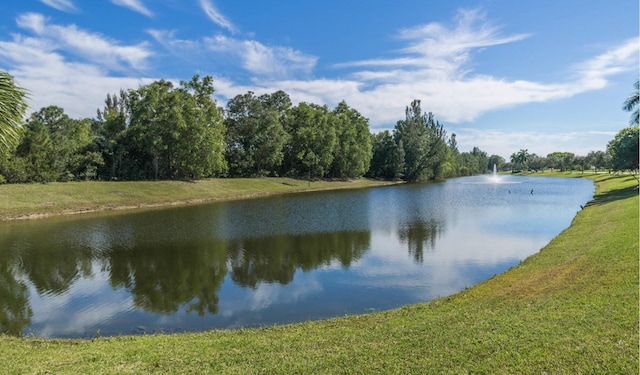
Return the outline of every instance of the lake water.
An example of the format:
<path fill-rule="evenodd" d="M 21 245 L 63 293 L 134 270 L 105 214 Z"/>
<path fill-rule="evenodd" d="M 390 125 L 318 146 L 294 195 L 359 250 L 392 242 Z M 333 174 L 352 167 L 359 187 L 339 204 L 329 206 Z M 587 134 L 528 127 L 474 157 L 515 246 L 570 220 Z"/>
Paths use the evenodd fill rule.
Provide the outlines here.
<path fill-rule="evenodd" d="M 366 189 L 308 193 L 171 208 L 0 223 L 0 332 L 39 337 L 82 337 L 188 331 L 268 325 L 379 311 L 450 295 L 503 272 L 538 251 L 570 224 L 577 211 L 593 197 L 594 185 L 587 179 L 501 176 L 497 184 L 485 175 L 453 179 L 440 183 L 401 185 Z"/>

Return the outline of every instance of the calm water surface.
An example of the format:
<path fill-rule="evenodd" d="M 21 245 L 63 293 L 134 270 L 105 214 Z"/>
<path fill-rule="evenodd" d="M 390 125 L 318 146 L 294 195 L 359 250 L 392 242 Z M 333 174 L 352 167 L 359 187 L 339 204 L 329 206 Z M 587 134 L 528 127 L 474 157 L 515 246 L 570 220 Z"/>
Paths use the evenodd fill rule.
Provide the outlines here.
<path fill-rule="evenodd" d="M 443 183 L 394 186 L 359 190 L 310 193 L 130 213 L 106 214 L 0 224 L 0 332 L 43 337 L 83 337 L 160 332 L 200 331 L 215 328 L 234 328 L 309 320 L 388 309 L 449 295 L 504 271 L 539 250 L 564 229 L 582 206 L 593 197 L 593 182 L 583 179 L 501 176 L 497 183 L 484 176 L 451 179 Z"/>

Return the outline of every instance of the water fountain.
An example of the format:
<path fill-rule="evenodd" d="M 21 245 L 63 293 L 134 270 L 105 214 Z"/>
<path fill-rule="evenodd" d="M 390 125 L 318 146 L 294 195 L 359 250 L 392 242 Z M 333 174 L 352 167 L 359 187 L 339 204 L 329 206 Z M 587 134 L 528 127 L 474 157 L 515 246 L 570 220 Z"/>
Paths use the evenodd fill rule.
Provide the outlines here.
<path fill-rule="evenodd" d="M 491 177 L 490 178 L 493 183 L 498 183 L 500 178 L 499 177 L 497 171 L 497 166 L 495 163 L 493 166 L 493 172 Z"/>

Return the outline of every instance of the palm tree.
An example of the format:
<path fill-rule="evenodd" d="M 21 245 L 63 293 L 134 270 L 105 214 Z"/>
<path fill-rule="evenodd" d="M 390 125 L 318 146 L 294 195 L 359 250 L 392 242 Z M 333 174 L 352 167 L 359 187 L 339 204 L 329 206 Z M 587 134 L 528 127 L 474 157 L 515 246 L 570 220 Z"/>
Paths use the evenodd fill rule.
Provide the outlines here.
<path fill-rule="evenodd" d="M 25 113 L 28 107 L 26 100 L 27 94 L 26 90 L 16 85 L 12 76 L 8 72 L 0 71 L 0 153 L 10 150 L 18 141 L 18 128 L 21 124 Z"/>
<path fill-rule="evenodd" d="M 640 80 L 637 80 L 634 85 L 636 91 L 630 95 L 625 101 L 623 105 L 623 108 L 625 111 L 632 112 L 631 118 L 629 122 L 630 125 L 640 125 Z"/>
<path fill-rule="evenodd" d="M 517 169 L 518 166 L 521 166 L 525 171 L 527 168 L 527 162 L 528 162 L 530 158 L 530 154 L 528 153 L 528 149 L 522 149 L 516 153 L 514 153 L 510 156 L 510 160 L 514 165 Z"/>

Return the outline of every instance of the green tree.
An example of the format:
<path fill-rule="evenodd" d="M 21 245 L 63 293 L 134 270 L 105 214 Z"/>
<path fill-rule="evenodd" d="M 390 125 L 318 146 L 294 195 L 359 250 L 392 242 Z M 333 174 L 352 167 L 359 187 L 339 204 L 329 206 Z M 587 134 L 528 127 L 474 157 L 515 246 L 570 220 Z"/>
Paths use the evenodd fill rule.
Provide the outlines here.
<path fill-rule="evenodd" d="M 123 141 L 130 121 L 129 95 L 127 91 L 121 90 L 119 96 L 107 94 L 104 109 L 97 111 L 97 118 L 93 125 L 96 136 L 96 147 L 102 154 L 104 162 L 104 166 L 100 172 L 101 176 L 108 180 L 121 179 L 125 177 L 124 164 L 126 151 L 125 144 Z"/>
<path fill-rule="evenodd" d="M 637 80 L 634 85 L 635 91 L 624 101 L 623 108 L 625 111 L 632 112 L 630 120 L 628 125 L 640 125 L 640 80 Z"/>
<path fill-rule="evenodd" d="M 547 155 L 547 160 L 551 163 L 551 167 L 559 169 L 560 171 L 564 171 L 568 168 L 572 168 L 575 157 L 575 154 L 568 152 L 553 152 Z"/>
<path fill-rule="evenodd" d="M 246 95 L 238 95 L 228 102 L 225 121 L 226 129 L 226 142 L 225 155 L 228 163 L 231 176 L 259 176 L 273 174 L 278 170 L 284 158 L 283 148 L 287 138 L 287 134 L 282 123 L 283 114 L 278 105 L 280 98 L 272 98 L 272 95 L 263 95 L 259 97 L 255 97 L 253 92 L 249 91 Z M 280 93 L 274 93 L 277 97 Z"/>
<path fill-rule="evenodd" d="M 25 182 L 47 182 L 57 180 L 58 176 L 55 170 L 54 163 L 54 148 L 49 131 L 43 123 L 38 121 L 29 121 L 24 128 L 24 135 L 16 150 L 13 162 L 14 166 L 19 163 L 19 168 L 23 171 L 13 170 L 4 175 L 14 175 L 7 181 L 16 183 Z"/>
<path fill-rule="evenodd" d="M 343 100 L 338 105 L 332 113 L 334 117 L 334 125 L 336 129 L 337 139 L 337 143 L 334 152 L 334 158 L 331 170 L 332 177 L 343 178 L 354 178 L 363 176 L 368 170 L 371 162 L 372 154 L 372 148 L 368 120 L 357 111 L 349 107 Z"/>
<path fill-rule="evenodd" d="M 369 170 L 366 175 L 373 178 L 378 178 L 392 180 L 397 180 L 401 179 L 404 168 L 404 151 L 401 144 L 396 143 L 393 137 L 388 130 L 371 135 L 372 141 L 372 158 Z"/>
<path fill-rule="evenodd" d="M 386 129 L 385 131 L 377 133 L 371 135 L 372 151 L 371 164 L 366 175 L 372 178 L 379 178 L 387 180 L 398 180 L 402 178 L 402 173 L 404 170 L 404 151 L 401 144 L 397 144 L 390 132 Z"/>
<path fill-rule="evenodd" d="M 520 149 L 518 152 L 511 155 L 510 158 L 511 163 L 513 163 L 514 167 L 514 169 L 519 170 L 526 170 L 528 165 L 527 164 L 528 160 L 529 162 L 530 154 L 528 153 L 528 149 Z"/>
<path fill-rule="evenodd" d="M 612 165 L 613 169 L 618 171 L 625 170 L 637 171 L 639 167 L 639 146 L 640 126 L 632 126 L 623 129 L 617 133 L 613 140 L 608 143 L 607 151 L 612 157 Z"/>
<path fill-rule="evenodd" d="M 103 163 L 101 155 L 92 149 L 95 137 L 91 127 L 91 119 L 72 119 L 67 116 L 62 108 L 55 106 L 50 106 L 33 113 L 24 129 L 24 134 L 14 156 L 25 159 L 29 181 L 47 182 L 52 181 L 64 181 L 94 178 L 98 167 Z"/>
<path fill-rule="evenodd" d="M 26 102 L 27 93 L 26 90 L 16 84 L 13 77 L 8 73 L 4 71 L 0 71 L 0 157 L 3 153 L 5 156 L 19 143 L 19 133 L 18 128 L 22 125 L 28 106 Z"/>
<path fill-rule="evenodd" d="M 313 177 L 322 177 L 328 172 L 334 157 L 334 151 L 337 141 L 335 127 L 332 122 L 334 119 L 327 107 L 303 102 L 291 109 L 287 128 L 290 136 L 289 155 L 292 159 L 288 164 L 292 166 L 290 172 L 297 176 L 307 175 L 310 181 Z"/>
<path fill-rule="evenodd" d="M 603 151 L 591 151 L 587 154 L 586 158 L 586 162 L 595 173 L 600 169 L 605 169 L 610 167 L 611 155 Z"/>
<path fill-rule="evenodd" d="M 436 121 L 432 113 L 422 113 L 420 105 L 420 100 L 415 100 L 407 107 L 405 112 L 406 116 L 405 120 L 398 121 L 395 128 L 394 136 L 399 145 L 401 141 L 405 153 L 404 168 L 404 179 L 407 181 L 415 181 L 423 179 L 432 179 L 440 176 L 446 156 L 446 132 L 441 124 Z"/>
<path fill-rule="evenodd" d="M 474 157 L 475 161 L 474 170 L 475 173 L 480 174 L 486 173 L 489 168 L 489 160 L 486 152 L 482 151 L 478 147 L 474 147 L 471 152 Z M 492 170 L 492 165 L 491 168 Z"/>
<path fill-rule="evenodd" d="M 537 171 L 544 170 L 548 163 L 548 159 L 545 157 L 541 157 L 538 155 L 534 153 L 533 153 L 529 155 L 528 167 L 532 169 Z"/>
<path fill-rule="evenodd" d="M 456 134 L 452 133 L 447 143 L 445 162 L 443 165 L 443 177 L 447 178 L 450 177 L 455 177 L 460 175 L 460 168 L 461 156 L 457 144 Z"/>
<path fill-rule="evenodd" d="M 176 158 L 175 165 L 177 178 L 184 178 L 195 179 L 214 176 L 227 170 L 227 166 L 224 156 L 224 141 L 225 127 L 221 113 L 212 97 L 214 90 L 212 77 L 206 76 L 201 79 L 197 74 L 188 82 L 182 81 L 178 92 L 181 97 L 181 110 L 185 123 L 185 127 L 177 142 L 176 149 Z"/>
<path fill-rule="evenodd" d="M 224 123 L 212 95 L 214 91 L 212 78 L 208 76 L 201 80 L 196 74 L 189 82 L 181 82 L 181 86 L 175 90 L 172 83 L 162 80 L 129 92 L 130 124 L 126 134 L 127 152 L 129 159 L 127 163 L 132 166 L 129 178 L 175 179 L 208 177 L 226 171 L 226 162 L 224 158 Z"/>

